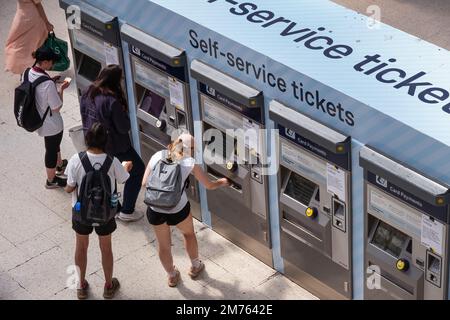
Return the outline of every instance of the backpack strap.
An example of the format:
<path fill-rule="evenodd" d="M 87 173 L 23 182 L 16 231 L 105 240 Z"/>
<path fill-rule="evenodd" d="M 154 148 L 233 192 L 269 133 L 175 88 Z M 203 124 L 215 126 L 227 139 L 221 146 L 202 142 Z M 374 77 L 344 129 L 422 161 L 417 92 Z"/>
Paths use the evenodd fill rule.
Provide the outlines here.
<path fill-rule="evenodd" d="M 92 171 L 93 169 L 92 164 L 91 164 L 86 152 L 81 152 L 79 153 L 79 157 L 81 161 L 81 162 L 86 173 Z"/>
<path fill-rule="evenodd" d="M 112 165 L 114 159 L 110 156 L 108 154 L 107 156 L 101 168 L 101 169 L 104 174 L 108 174 L 109 171 Z"/>
<path fill-rule="evenodd" d="M 46 118 L 49 112 L 51 117 L 52 115 L 51 108 L 49 107 L 48 106 L 42 118 L 42 120 L 43 122 Z"/>
<path fill-rule="evenodd" d="M 31 69 L 32 68 L 27 68 L 24 73 L 23 76 L 23 82 L 28 82 L 29 80 L 29 73 Z"/>
<path fill-rule="evenodd" d="M 53 81 L 50 77 L 46 75 L 43 75 L 38 78 L 32 83 L 32 88 L 33 92 L 34 92 L 38 85 L 51 80 Z M 50 106 L 48 106 L 42 118 L 42 122 L 43 120 L 44 122 L 49 112 L 51 117 L 52 116 L 52 112 Z M 28 81 L 29 77 L 29 71 L 32 69 L 28 68 L 24 76 L 25 81 Z"/>
<path fill-rule="evenodd" d="M 114 158 L 109 155 L 108 154 L 103 164 L 101 169 L 104 174 L 107 175 L 113 163 L 114 159 Z M 118 180 L 114 179 L 115 186 L 114 193 L 117 193 L 117 181 Z"/>
<path fill-rule="evenodd" d="M 33 90 L 39 85 L 45 82 L 50 81 L 54 81 L 46 75 L 43 75 L 41 76 L 35 80 L 32 84 Z"/>

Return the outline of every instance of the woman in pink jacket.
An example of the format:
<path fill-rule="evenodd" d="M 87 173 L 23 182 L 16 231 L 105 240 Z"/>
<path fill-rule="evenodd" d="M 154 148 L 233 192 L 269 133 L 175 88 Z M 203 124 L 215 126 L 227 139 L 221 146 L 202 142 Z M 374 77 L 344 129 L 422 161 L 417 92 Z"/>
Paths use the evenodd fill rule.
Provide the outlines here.
<path fill-rule="evenodd" d="M 46 40 L 49 32 L 53 30 L 53 26 L 48 20 L 40 0 L 17 0 L 17 10 L 6 42 L 5 51 L 5 70 L 17 74 L 22 74 L 26 68 L 33 64 L 32 52 L 38 49 Z"/>

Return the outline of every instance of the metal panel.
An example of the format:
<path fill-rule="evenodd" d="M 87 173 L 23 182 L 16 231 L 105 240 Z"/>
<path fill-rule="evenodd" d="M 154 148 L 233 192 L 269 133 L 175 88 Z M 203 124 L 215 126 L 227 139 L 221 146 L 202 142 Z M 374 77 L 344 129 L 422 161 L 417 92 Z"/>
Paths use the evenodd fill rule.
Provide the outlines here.
<path fill-rule="evenodd" d="M 191 76 L 199 81 L 215 88 L 224 94 L 250 108 L 263 108 L 263 93 L 212 67 L 196 59 L 191 62 Z"/>
<path fill-rule="evenodd" d="M 186 58 L 185 51 L 177 48 L 166 43 L 128 24 L 124 24 L 121 28 L 122 36 L 123 40 L 128 42 L 130 44 L 136 46 L 150 54 L 154 57 L 169 65 L 173 67 L 181 67 L 186 65 Z"/>
<path fill-rule="evenodd" d="M 444 205 L 449 203 L 449 187 L 434 181 L 419 173 L 408 168 L 404 165 L 396 161 L 391 159 L 370 147 L 366 146 L 360 150 L 360 165 L 367 170 L 371 172 L 376 173 L 415 195 L 432 204 Z M 441 198 L 446 201 L 441 203 L 437 202 L 437 198 Z"/>
<path fill-rule="evenodd" d="M 84 2 L 69 0 L 60 0 L 60 7 L 66 10 L 70 5 L 75 5 L 79 7 L 81 12 L 81 28 L 91 33 L 118 47 L 121 47 L 121 43 L 120 39 L 118 18 L 111 15 L 83 1 Z"/>
<path fill-rule="evenodd" d="M 349 152 L 351 143 L 350 137 L 345 136 L 334 130 L 282 104 L 272 99 L 269 106 L 270 110 L 269 110 L 271 119 L 275 122 L 283 125 L 297 132 L 306 138 L 311 140 L 316 143 L 334 153 L 338 151 L 338 146 L 341 146 L 340 153 Z"/>

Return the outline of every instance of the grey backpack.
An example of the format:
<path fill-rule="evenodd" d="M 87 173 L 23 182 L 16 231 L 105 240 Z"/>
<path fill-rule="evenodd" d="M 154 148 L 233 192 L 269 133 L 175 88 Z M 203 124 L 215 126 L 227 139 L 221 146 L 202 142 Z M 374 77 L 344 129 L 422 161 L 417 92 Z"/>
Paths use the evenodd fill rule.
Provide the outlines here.
<path fill-rule="evenodd" d="M 179 202 L 182 196 L 184 189 L 182 178 L 181 167 L 179 163 L 173 162 L 167 158 L 167 152 L 164 152 L 161 160 L 158 161 L 151 173 L 147 183 L 144 203 L 149 206 L 164 209 L 170 209 L 175 207 Z"/>

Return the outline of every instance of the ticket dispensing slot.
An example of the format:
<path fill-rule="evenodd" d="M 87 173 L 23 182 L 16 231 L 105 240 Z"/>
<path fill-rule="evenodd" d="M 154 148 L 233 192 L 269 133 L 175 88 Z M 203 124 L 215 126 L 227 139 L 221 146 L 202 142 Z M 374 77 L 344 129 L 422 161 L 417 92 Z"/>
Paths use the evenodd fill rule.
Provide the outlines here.
<path fill-rule="evenodd" d="M 400 300 L 409 299 L 419 300 L 426 299 L 447 299 L 448 247 L 448 200 L 449 188 L 445 185 L 432 180 L 416 171 L 370 147 L 366 146 L 360 150 L 360 165 L 364 168 L 365 222 L 365 267 L 372 271 L 366 275 L 372 279 L 375 274 L 379 279 L 380 286 L 365 286 L 365 299 L 396 299 Z"/>
<path fill-rule="evenodd" d="M 345 232 L 346 224 L 346 213 L 345 215 L 346 210 L 346 206 L 344 202 L 335 198 L 333 198 L 332 206 L 333 224 L 335 227 L 340 229 L 344 232 Z"/>
<path fill-rule="evenodd" d="M 267 177 L 263 174 L 262 167 L 265 157 L 265 144 L 264 135 L 261 131 L 264 127 L 263 96 L 261 92 L 198 60 L 193 60 L 191 64 L 191 76 L 197 80 L 200 104 L 203 136 L 205 141 L 203 146 L 204 150 L 203 155 L 207 170 L 211 177 L 225 177 L 231 182 L 231 186 L 207 192 L 207 202 L 211 216 L 213 229 L 265 263 L 272 266 L 272 261 L 269 220 L 267 198 Z M 245 133 L 250 131 L 254 134 L 251 139 L 246 139 Z"/>
<path fill-rule="evenodd" d="M 130 58 L 130 63 L 132 67 L 132 72 L 138 124 L 142 158 L 146 163 L 155 152 L 159 151 L 168 146 L 173 138 L 183 132 L 193 134 L 193 127 L 186 54 L 184 50 L 175 47 L 152 36 L 128 24 L 124 24 L 121 29 L 122 39 L 129 44 Z M 190 177 L 188 193 L 189 198 L 197 203 L 199 202 L 198 191 L 198 185 L 194 178 Z M 197 220 L 201 218 L 200 211 L 193 213 Z"/>
<path fill-rule="evenodd" d="M 81 28 L 77 29 L 75 28 L 69 29 L 69 35 L 72 46 L 74 61 L 74 67 L 76 75 L 76 80 L 79 98 L 88 86 L 96 79 L 102 68 L 110 64 L 117 64 L 123 68 L 123 58 L 121 50 L 121 44 L 118 18 L 110 15 L 99 9 L 84 2 L 69 0 L 59 0 L 60 7 L 66 10 L 68 19 L 70 14 L 66 9 L 71 5 L 75 4 L 80 8 L 81 16 Z"/>
<path fill-rule="evenodd" d="M 350 203 L 351 185 L 350 137 L 343 135 L 276 101 L 271 101 L 270 106 L 270 116 L 280 134 L 279 158 L 280 162 L 279 179 L 280 224 L 281 232 L 281 251 L 285 267 L 285 274 L 294 281 L 304 286 L 319 296 L 325 298 L 352 298 L 351 241 L 351 208 Z"/>

